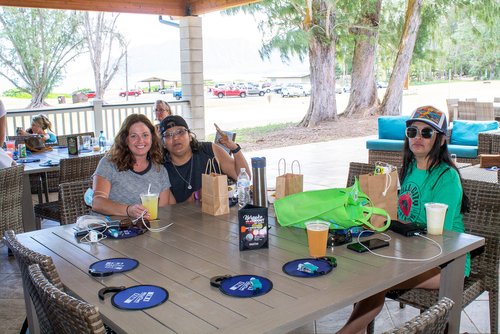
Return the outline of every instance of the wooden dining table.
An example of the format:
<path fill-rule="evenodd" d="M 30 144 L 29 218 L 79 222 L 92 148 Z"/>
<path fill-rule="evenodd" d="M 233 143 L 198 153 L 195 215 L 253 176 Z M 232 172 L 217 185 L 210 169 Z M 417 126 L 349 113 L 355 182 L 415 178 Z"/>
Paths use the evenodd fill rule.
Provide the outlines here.
<path fill-rule="evenodd" d="M 439 236 L 428 236 L 443 248 L 441 253 L 436 245 L 421 237 L 405 237 L 389 231 L 386 236 L 376 236 L 384 239 L 391 238 L 389 246 L 376 251 L 382 255 L 418 259 L 433 258 L 425 261 L 407 261 L 385 258 L 368 253 L 357 253 L 347 249 L 345 245 L 328 248 L 326 254 L 337 259 L 338 266 L 324 276 L 305 278 L 292 277 L 283 272 L 282 266 L 289 261 L 308 257 L 307 235 L 304 229 L 278 226 L 270 208 L 269 248 L 239 251 L 239 230 L 237 209 L 233 207 L 228 215 L 212 216 L 201 212 L 200 205 L 183 203 L 159 209 L 159 222 L 153 222 L 153 227 L 174 223 L 163 232 L 149 232 L 137 237 L 118 240 L 109 238 L 93 244 L 83 243 L 73 236 L 74 226 L 68 225 L 18 235 L 20 242 L 33 250 L 51 256 L 66 288 L 74 295 L 98 307 L 106 324 L 119 333 L 282 333 L 295 329 L 436 267 L 442 266 L 440 296 L 446 296 L 461 305 L 465 254 L 485 244 L 483 238 L 467 234 L 448 231 Z M 119 286 L 134 286 L 140 284 L 155 284 L 169 291 L 169 301 L 150 309 L 139 311 L 123 311 L 114 307 L 108 294 L 103 302 L 98 297 L 98 292 L 102 287 Z M 272 281 L 273 287 L 269 293 L 258 297 L 246 298 L 230 297 L 209 284 L 213 276 L 238 274 L 260 275 Z M 100 278 L 90 276 L 87 271 L 93 262 L 114 257 L 129 257 L 139 261 L 139 266 L 132 271 Z M 459 333 L 461 307 L 457 306 L 450 312 L 449 333 Z"/>
<path fill-rule="evenodd" d="M 27 157 L 30 159 L 36 159 L 37 161 L 26 163 L 21 163 L 19 159 L 16 163 L 24 165 L 23 190 L 23 221 L 24 231 L 32 231 L 36 229 L 35 218 L 33 207 L 33 202 L 31 194 L 31 188 L 29 175 L 34 174 L 39 174 L 42 176 L 42 180 L 45 184 L 43 188 L 48 189 L 47 180 L 45 176 L 46 172 L 59 171 L 59 164 L 57 164 L 60 160 L 74 157 L 101 154 L 103 153 L 100 151 L 85 150 L 76 155 L 69 155 L 67 147 L 63 146 L 55 146 L 49 151 L 32 153 Z M 49 161 L 55 164 L 49 166 L 43 165 Z"/>

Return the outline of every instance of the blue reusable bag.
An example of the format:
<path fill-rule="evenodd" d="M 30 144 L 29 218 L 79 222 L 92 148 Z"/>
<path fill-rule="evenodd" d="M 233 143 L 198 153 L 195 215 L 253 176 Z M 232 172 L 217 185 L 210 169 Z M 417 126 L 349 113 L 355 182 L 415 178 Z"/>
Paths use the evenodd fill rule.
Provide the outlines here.
<path fill-rule="evenodd" d="M 384 231 L 390 226 L 390 218 L 388 214 L 385 210 L 373 207 L 368 196 L 361 191 L 357 178 L 353 186 L 346 188 L 334 188 L 321 190 L 307 191 L 287 196 L 278 200 L 274 203 L 274 207 L 277 219 L 281 226 L 291 226 L 305 228 L 305 222 L 317 219 L 327 221 L 331 223 L 330 228 L 343 229 L 358 226 L 364 226 L 376 231 Z M 378 228 L 372 225 L 369 221 L 373 214 L 384 216 L 387 220 L 384 226 Z"/>

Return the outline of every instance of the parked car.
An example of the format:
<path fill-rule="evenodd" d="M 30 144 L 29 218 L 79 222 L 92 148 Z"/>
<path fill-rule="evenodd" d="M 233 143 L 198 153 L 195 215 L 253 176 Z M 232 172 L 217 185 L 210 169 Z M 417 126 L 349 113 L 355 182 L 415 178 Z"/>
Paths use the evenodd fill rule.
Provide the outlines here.
<path fill-rule="evenodd" d="M 299 88 L 292 86 L 286 86 L 288 87 L 283 87 L 281 90 L 281 96 L 284 97 L 298 97 L 302 96 L 302 92 Z"/>
<path fill-rule="evenodd" d="M 161 94 L 166 95 L 164 94 L 169 94 L 174 92 L 174 88 L 170 87 L 168 88 L 164 88 L 159 90 L 158 92 Z"/>
<path fill-rule="evenodd" d="M 86 95 L 89 99 L 91 98 L 95 98 L 96 94 L 96 92 L 94 91 L 90 91 L 86 93 Z"/>
<path fill-rule="evenodd" d="M 270 91 L 275 93 L 277 94 L 281 94 L 282 89 L 282 85 L 278 84 L 278 85 L 271 86 L 269 87 Z"/>
<path fill-rule="evenodd" d="M 255 95 L 264 96 L 266 92 L 265 89 L 260 88 L 258 85 L 249 85 L 245 88 L 247 89 L 247 94 L 250 95 Z"/>
<path fill-rule="evenodd" d="M 343 88 L 338 86 L 336 86 L 335 89 L 335 93 L 338 94 L 342 94 L 343 92 Z"/>
<path fill-rule="evenodd" d="M 143 92 L 141 89 L 133 89 L 128 91 L 123 91 L 119 93 L 119 96 L 124 97 L 128 95 L 129 96 L 136 96 L 136 97 L 144 93 Z"/>
<path fill-rule="evenodd" d="M 183 99 L 182 98 L 182 91 L 181 89 L 178 89 L 174 90 L 172 94 L 173 94 L 173 97 L 177 100 Z"/>
<path fill-rule="evenodd" d="M 292 86 L 299 88 L 297 89 L 301 90 L 303 96 L 309 96 L 311 93 L 311 85 L 306 83 L 302 84 L 303 83 L 299 84 L 295 84 Z"/>
<path fill-rule="evenodd" d="M 216 88 L 215 87 L 212 91 L 213 95 L 222 98 L 226 96 L 239 96 L 244 99 L 247 95 L 247 91 L 244 89 L 236 87 L 232 87 L 231 86 L 220 89 Z"/>
<path fill-rule="evenodd" d="M 387 88 L 388 84 L 385 82 L 378 81 L 376 84 L 377 88 Z"/>

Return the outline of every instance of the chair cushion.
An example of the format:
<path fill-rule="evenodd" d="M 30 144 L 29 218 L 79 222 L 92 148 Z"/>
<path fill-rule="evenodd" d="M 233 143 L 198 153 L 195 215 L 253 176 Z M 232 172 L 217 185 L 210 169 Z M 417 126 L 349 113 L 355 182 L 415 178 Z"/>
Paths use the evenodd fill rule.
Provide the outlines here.
<path fill-rule="evenodd" d="M 458 158 L 477 158 L 478 148 L 478 146 L 460 145 L 455 145 L 451 144 L 447 146 L 450 154 L 456 154 Z"/>
<path fill-rule="evenodd" d="M 378 118 L 378 127 L 379 139 L 383 139 L 404 140 L 405 138 L 406 120 L 409 119 L 409 116 L 382 116 Z"/>
<path fill-rule="evenodd" d="M 371 139 L 373 140 L 367 140 L 366 144 L 366 148 L 370 150 L 392 151 L 402 151 L 404 143 L 404 141 L 402 140 L 377 139 Z"/>
<path fill-rule="evenodd" d="M 459 145 L 463 145 L 478 146 L 478 134 L 485 131 L 498 129 L 498 122 L 494 121 L 475 121 L 455 120 L 453 123 L 453 127 L 451 137 L 451 144 Z"/>

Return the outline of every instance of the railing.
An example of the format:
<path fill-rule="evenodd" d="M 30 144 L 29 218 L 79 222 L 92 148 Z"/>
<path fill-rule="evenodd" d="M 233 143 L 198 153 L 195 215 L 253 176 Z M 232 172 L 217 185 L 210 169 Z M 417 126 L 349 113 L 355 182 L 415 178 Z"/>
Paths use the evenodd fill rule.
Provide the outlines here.
<path fill-rule="evenodd" d="M 155 117 L 152 102 L 117 104 L 102 104 L 102 101 L 96 100 L 91 104 L 73 107 L 57 108 L 47 108 L 32 110 L 18 110 L 8 111 L 7 116 L 7 135 L 16 135 L 16 129 L 19 128 L 25 129 L 31 127 L 31 120 L 34 115 L 41 114 L 46 114 L 53 126 L 54 133 L 60 135 L 73 134 L 87 132 L 93 132 L 97 134 L 103 130 L 107 138 L 113 138 L 116 134 L 125 118 L 129 115 L 135 113 L 145 114 L 150 120 L 154 121 Z M 169 101 L 173 114 L 184 116 L 189 115 L 190 101 Z"/>

